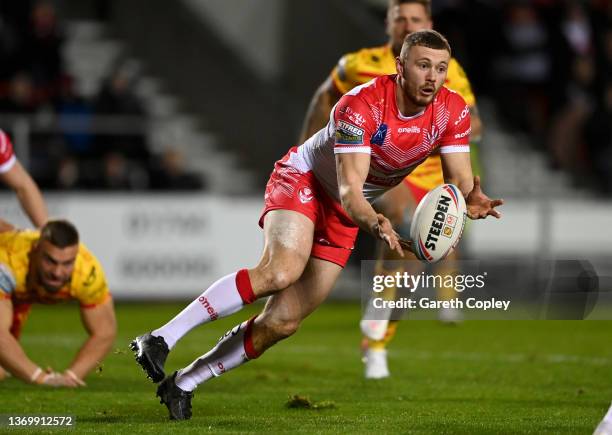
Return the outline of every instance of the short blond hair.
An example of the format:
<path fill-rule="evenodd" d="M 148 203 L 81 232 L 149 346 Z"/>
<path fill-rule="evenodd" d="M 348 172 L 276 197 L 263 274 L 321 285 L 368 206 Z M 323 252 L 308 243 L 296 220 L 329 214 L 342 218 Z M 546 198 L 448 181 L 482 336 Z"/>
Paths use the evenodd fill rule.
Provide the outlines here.
<path fill-rule="evenodd" d="M 451 48 L 446 38 L 438 32 L 434 30 L 427 29 L 411 33 L 412 34 L 407 35 L 401 48 L 400 58 L 403 62 L 407 57 L 410 50 L 413 46 L 421 46 L 438 50 L 447 50 L 451 56 L 452 54 Z"/>

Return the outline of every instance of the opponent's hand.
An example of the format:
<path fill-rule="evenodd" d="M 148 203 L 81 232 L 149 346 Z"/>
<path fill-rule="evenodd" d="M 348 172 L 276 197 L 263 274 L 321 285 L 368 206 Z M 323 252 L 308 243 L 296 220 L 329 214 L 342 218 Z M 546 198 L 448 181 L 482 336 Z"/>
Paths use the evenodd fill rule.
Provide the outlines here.
<path fill-rule="evenodd" d="M 374 225 L 373 232 L 376 237 L 384 241 L 388 245 L 390 249 L 395 251 L 402 257 L 404 257 L 399 235 L 394 231 L 390 222 L 385 216 L 381 214 L 377 214 L 377 224 Z"/>
<path fill-rule="evenodd" d="M 87 385 L 71 371 L 67 370 L 63 373 L 56 372 L 48 366 L 44 371 L 39 369 L 35 372 L 36 376 L 33 375 L 33 383 L 40 385 L 44 385 L 52 387 L 63 387 L 74 388 Z"/>
<path fill-rule="evenodd" d="M 80 378 L 79 378 L 72 370 L 68 369 L 62 374 L 61 375 L 63 379 L 64 385 L 64 386 L 69 387 L 75 388 L 80 387 L 85 387 L 86 383 Z"/>
<path fill-rule="evenodd" d="M 48 367 L 44 370 L 37 368 L 36 370 L 32 375 L 31 379 L 34 384 L 43 385 L 57 387 L 62 386 L 61 375 L 53 370 L 51 367 Z"/>
<path fill-rule="evenodd" d="M 476 176 L 474 179 L 474 185 L 472 190 L 468 195 L 466 199 L 467 211 L 468 217 L 472 219 L 483 219 L 490 215 L 499 219 L 502 215 L 494 208 L 503 205 L 504 201 L 501 199 L 496 199 L 492 200 L 482 192 L 480 184 L 480 177 Z"/>

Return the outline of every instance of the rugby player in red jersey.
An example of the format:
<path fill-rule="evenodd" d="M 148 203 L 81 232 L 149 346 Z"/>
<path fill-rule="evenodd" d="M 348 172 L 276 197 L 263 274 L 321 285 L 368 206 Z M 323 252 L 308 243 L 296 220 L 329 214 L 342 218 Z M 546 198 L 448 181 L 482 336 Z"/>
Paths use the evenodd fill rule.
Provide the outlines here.
<path fill-rule="evenodd" d="M 500 215 L 495 207 L 502 204 L 502 200 L 490 200 L 480 189 L 480 181 L 472 176 L 467 132 L 470 128 L 470 115 L 465 101 L 457 94 L 443 87 L 451 54 L 450 46 L 443 36 L 431 29 L 413 33 L 406 38 L 397 61 L 397 74 L 380 77 L 349 92 L 334 106 L 327 125 L 300 146 L 292 148 L 276 165 L 265 191 L 265 207 L 260 220 L 265 236 L 264 250 L 259 264 L 251 269 L 243 269 L 219 279 L 175 317 L 162 327 L 136 338 L 131 344 L 138 362 L 155 382 L 161 382 L 156 393 L 169 410 L 171 419 L 190 419 L 192 392 L 198 385 L 256 358 L 275 343 L 295 333 L 301 322 L 325 300 L 350 255 L 359 227 L 382 241 L 403 256 L 400 239 L 385 216 L 376 213 L 370 204 L 373 200 L 397 184 L 436 149 L 441 151 L 445 181 L 455 183 L 466 198 L 469 216 L 474 219 Z M 245 305 L 265 296 L 271 296 L 260 314 L 238 325 L 224 335 L 213 349 L 164 379 L 164 365 L 168 353 L 185 334 L 196 326 L 237 312 Z"/>
<path fill-rule="evenodd" d="M 37 227 L 41 227 L 47 222 L 48 218 L 47 209 L 41 193 L 37 185 L 28 173 L 19 162 L 14 153 L 12 144 L 8 136 L 4 131 L 0 130 L 0 181 L 9 186 L 16 193 L 22 207 L 29 217 L 32 223 Z"/>

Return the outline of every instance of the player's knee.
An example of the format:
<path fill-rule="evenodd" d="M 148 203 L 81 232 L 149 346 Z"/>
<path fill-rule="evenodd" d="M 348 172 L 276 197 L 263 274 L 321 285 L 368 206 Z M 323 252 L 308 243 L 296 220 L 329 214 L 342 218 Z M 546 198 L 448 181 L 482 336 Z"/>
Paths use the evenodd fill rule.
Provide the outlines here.
<path fill-rule="evenodd" d="M 279 291 L 285 289 L 294 283 L 299 277 L 298 273 L 294 270 L 278 268 L 272 268 L 266 272 L 266 280 L 268 283 L 269 289 L 273 291 Z"/>

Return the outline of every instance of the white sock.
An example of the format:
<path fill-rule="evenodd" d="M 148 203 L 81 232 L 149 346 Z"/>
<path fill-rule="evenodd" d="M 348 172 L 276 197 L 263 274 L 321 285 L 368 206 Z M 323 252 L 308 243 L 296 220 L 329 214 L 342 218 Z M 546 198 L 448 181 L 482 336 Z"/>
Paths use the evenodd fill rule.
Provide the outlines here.
<path fill-rule="evenodd" d="M 255 300 L 245 268 L 238 272 L 225 276 L 214 283 L 170 321 L 163 326 L 151 332 L 152 336 L 159 336 L 163 337 L 170 350 L 173 348 L 178 340 L 198 325 L 224 317 L 239 311 L 246 304 Z"/>
<path fill-rule="evenodd" d="M 192 391 L 200 384 L 214 377 L 217 377 L 228 371 L 241 365 L 258 356 L 254 351 L 250 335 L 251 326 L 253 319 L 238 325 L 226 333 L 219 341 L 216 346 L 207 353 L 194 361 L 188 366 L 178 371 L 175 381 L 177 386 L 185 391 Z"/>

